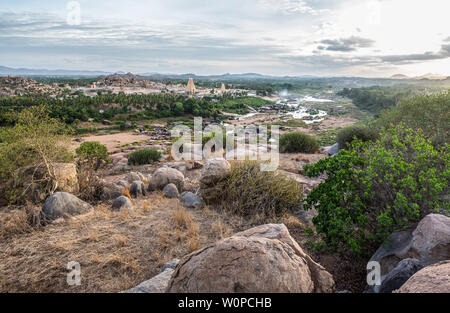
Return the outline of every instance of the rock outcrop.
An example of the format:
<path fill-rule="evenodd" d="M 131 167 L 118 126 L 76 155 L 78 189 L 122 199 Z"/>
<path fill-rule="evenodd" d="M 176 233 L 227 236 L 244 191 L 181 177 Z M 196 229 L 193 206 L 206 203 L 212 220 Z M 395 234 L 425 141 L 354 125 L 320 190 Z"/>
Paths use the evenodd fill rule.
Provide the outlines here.
<path fill-rule="evenodd" d="M 426 267 L 416 273 L 403 284 L 402 287 L 395 291 L 399 293 L 450 293 L 450 260 L 446 260 Z"/>
<path fill-rule="evenodd" d="M 121 292 L 124 293 L 164 293 L 170 279 L 174 271 L 173 269 L 167 268 L 163 272 L 148 280 L 143 282 L 137 286 L 128 290 Z"/>
<path fill-rule="evenodd" d="M 89 212 L 92 208 L 92 206 L 84 201 L 69 193 L 63 192 L 57 192 L 52 195 L 48 197 L 43 206 L 42 211 L 46 219 L 53 220 L 62 217 L 67 217 L 82 214 Z"/>
<path fill-rule="evenodd" d="M 281 224 L 269 224 L 256 227 L 222 240 L 214 244 L 190 254 L 181 259 L 168 285 L 167 292 L 248 292 L 299 292 L 303 293 L 320 292 L 333 292 L 334 284 L 332 276 L 321 266 L 313 261 L 301 248 L 290 235 L 285 225 Z"/>

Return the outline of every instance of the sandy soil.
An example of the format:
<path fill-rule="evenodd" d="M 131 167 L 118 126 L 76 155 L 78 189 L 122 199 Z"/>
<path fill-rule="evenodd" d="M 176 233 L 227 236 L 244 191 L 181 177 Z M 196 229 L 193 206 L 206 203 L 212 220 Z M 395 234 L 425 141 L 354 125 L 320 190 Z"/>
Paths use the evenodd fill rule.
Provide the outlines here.
<path fill-rule="evenodd" d="M 141 142 L 150 140 L 151 137 L 147 135 L 136 134 L 132 132 L 120 132 L 122 133 L 107 134 L 91 135 L 80 138 L 81 142 L 78 142 L 72 139 L 72 148 L 75 149 L 80 146 L 82 142 L 90 141 L 97 141 L 107 146 L 109 152 L 112 153 L 120 151 L 122 146 L 136 142 Z"/>

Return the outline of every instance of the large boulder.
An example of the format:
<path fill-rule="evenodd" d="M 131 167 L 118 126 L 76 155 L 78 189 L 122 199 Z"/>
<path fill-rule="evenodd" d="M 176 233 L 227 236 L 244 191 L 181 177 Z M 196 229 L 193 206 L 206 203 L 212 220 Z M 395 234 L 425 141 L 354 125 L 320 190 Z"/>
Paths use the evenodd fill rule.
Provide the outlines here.
<path fill-rule="evenodd" d="M 154 277 L 142 283 L 135 287 L 128 290 L 121 292 L 124 293 L 164 293 L 168 285 L 168 283 L 174 271 L 172 268 L 167 268 L 162 272 Z"/>
<path fill-rule="evenodd" d="M 169 198 L 177 198 L 179 197 L 179 193 L 177 188 L 175 184 L 171 183 L 164 187 L 162 191 L 165 196 Z"/>
<path fill-rule="evenodd" d="M 57 218 L 63 217 L 67 217 L 82 214 L 89 212 L 92 208 L 92 206 L 84 201 L 69 193 L 63 192 L 57 192 L 52 195 L 48 197 L 43 206 L 42 211 L 46 219 L 53 220 Z"/>
<path fill-rule="evenodd" d="M 403 293 L 450 293 L 450 260 L 446 260 L 426 267 L 416 273 L 410 278 L 397 290 L 394 292 Z"/>
<path fill-rule="evenodd" d="M 153 173 L 152 177 L 148 186 L 148 190 L 151 191 L 162 189 L 168 184 L 171 183 L 175 184 L 179 190 L 183 190 L 184 180 L 184 175 L 178 170 L 173 168 L 167 167 L 163 167 L 158 169 Z"/>
<path fill-rule="evenodd" d="M 141 196 L 145 196 L 146 192 L 145 190 L 145 186 L 143 182 L 139 180 L 135 181 L 133 181 L 129 188 L 130 194 L 132 197 L 136 198 Z"/>
<path fill-rule="evenodd" d="M 185 192 L 183 192 L 180 197 L 180 201 L 183 206 L 190 208 L 201 208 L 204 204 L 203 200 L 198 196 L 191 192 L 187 191 Z"/>
<path fill-rule="evenodd" d="M 369 261 L 379 261 L 381 268 L 381 274 L 385 275 L 394 269 L 401 260 L 408 258 L 415 258 L 419 260 L 424 267 L 444 260 L 450 259 L 450 218 L 440 214 L 429 214 L 421 220 L 414 230 L 398 231 L 393 233 L 374 254 Z"/>
<path fill-rule="evenodd" d="M 133 208 L 133 205 L 131 201 L 128 197 L 124 196 L 121 196 L 116 199 L 113 202 L 111 206 L 111 210 L 115 211 L 119 211 L 125 209 L 129 209 L 129 210 Z"/>
<path fill-rule="evenodd" d="M 201 171 L 200 183 L 207 186 L 215 184 L 220 181 L 228 177 L 231 171 L 231 167 L 228 161 L 223 158 L 214 158 L 208 160 L 204 165 Z"/>
<path fill-rule="evenodd" d="M 334 282 L 332 276 L 321 266 L 313 261 L 300 247 L 290 235 L 285 225 L 281 224 L 268 224 L 256 227 L 222 240 L 214 244 L 183 257 L 174 272 L 167 288 L 167 292 L 190 292 L 197 293 L 216 292 L 225 293 L 240 292 L 253 293 L 264 292 L 268 293 L 275 292 L 299 292 L 303 293 L 320 292 L 332 292 L 334 288 Z"/>

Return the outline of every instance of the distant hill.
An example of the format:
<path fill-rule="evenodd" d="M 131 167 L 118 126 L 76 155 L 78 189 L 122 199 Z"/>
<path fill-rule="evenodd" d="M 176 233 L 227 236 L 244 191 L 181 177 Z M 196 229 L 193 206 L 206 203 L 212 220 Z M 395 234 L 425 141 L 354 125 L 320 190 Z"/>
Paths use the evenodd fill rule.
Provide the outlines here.
<path fill-rule="evenodd" d="M 58 69 L 54 70 L 43 69 L 13 68 L 2 66 L 0 66 L 0 76 L 5 76 L 9 75 L 14 76 L 19 76 L 23 75 L 30 76 L 34 75 L 39 76 L 92 76 L 107 75 L 112 73 L 100 71 L 71 70 Z"/>
<path fill-rule="evenodd" d="M 410 77 L 406 75 L 402 74 L 396 74 L 390 77 L 392 79 L 409 79 Z"/>
<path fill-rule="evenodd" d="M 438 80 L 443 80 L 448 78 L 447 76 L 443 76 L 438 74 L 428 73 L 423 75 L 415 77 L 415 79 L 421 79 Z"/>

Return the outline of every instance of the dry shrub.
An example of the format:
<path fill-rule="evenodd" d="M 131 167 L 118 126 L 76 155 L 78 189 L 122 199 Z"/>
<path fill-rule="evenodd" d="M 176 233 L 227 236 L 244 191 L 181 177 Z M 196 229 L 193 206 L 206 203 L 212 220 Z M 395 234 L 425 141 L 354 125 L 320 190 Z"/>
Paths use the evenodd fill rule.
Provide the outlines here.
<path fill-rule="evenodd" d="M 188 240 L 188 248 L 189 252 L 192 252 L 198 250 L 200 247 L 200 242 L 198 236 L 194 236 L 196 237 L 190 237 Z"/>
<path fill-rule="evenodd" d="M 97 242 L 99 238 L 99 236 L 98 232 L 94 232 L 96 233 L 90 233 L 88 237 L 90 241 L 94 241 Z"/>
<path fill-rule="evenodd" d="M 127 241 L 127 238 L 121 235 L 116 235 L 116 239 L 118 243 L 118 246 L 125 246 Z"/>
<path fill-rule="evenodd" d="M 186 211 L 184 207 L 180 206 L 173 212 L 173 218 L 177 227 L 182 228 L 186 228 L 186 229 L 191 225 L 192 221 L 192 215 L 188 212 Z"/>
<path fill-rule="evenodd" d="M 209 195 L 213 197 L 212 202 L 218 204 L 226 210 L 235 214 L 255 218 L 267 218 L 277 216 L 281 216 L 288 212 L 292 212 L 300 208 L 303 195 L 303 188 L 297 181 L 282 174 L 274 171 L 261 171 L 258 162 L 254 161 L 233 162 L 230 176 L 208 191 Z"/>
<path fill-rule="evenodd" d="M 40 207 L 34 206 L 29 203 L 26 206 L 6 212 L 0 213 L 0 237 L 7 238 L 14 235 L 32 231 L 34 227 L 38 227 L 44 222 Z"/>

